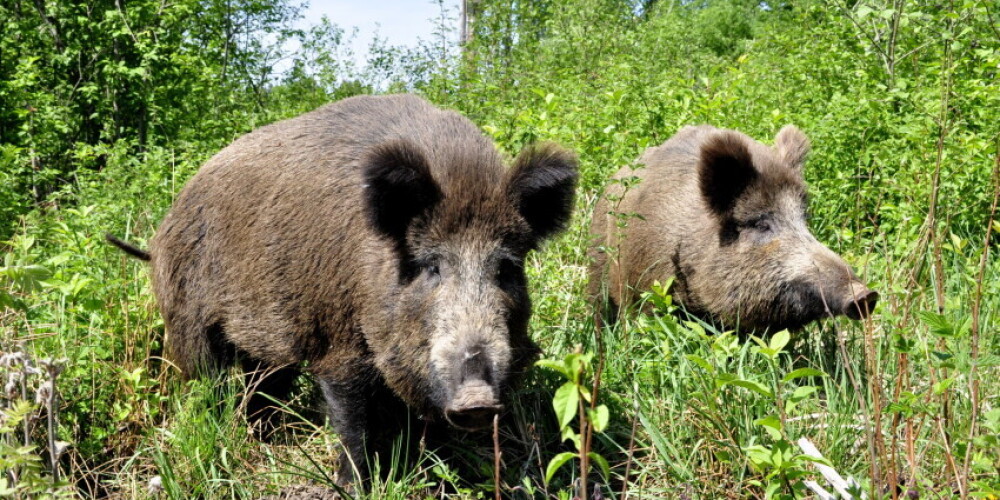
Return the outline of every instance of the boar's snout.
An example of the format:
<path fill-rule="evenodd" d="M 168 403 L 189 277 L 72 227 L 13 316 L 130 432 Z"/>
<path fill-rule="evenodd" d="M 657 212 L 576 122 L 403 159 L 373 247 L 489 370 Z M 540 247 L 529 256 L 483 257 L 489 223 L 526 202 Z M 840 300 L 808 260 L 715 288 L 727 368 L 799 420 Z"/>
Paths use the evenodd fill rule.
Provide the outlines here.
<path fill-rule="evenodd" d="M 463 353 L 458 372 L 460 379 L 451 399 L 444 412 L 445 419 L 455 427 L 465 430 L 478 430 L 491 426 L 494 415 L 498 414 L 503 408 L 499 402 L 498 391 L 494 386 L 492 372 L 488 358 L 482 351 L 477 349 Z"/>
<path fill-rule="evenodd" d="M 465 430 L 479 430 L 490 426 L 494 416 L 504 408 L 498 402 L 493 387 L 482 381 L 470 381 L 460 386 L 451 403 L 445 411 L 445 417 L 449 423 L 455 427 Z"/>
<path fill-rule="evenodd" d="M 869 289 L 859 282 L 854 282 L 850 288 L 853 293 L 845 302 L 842 308 L 841 313 L 853 320 L 860 320 L 869 316 L 874 310 L 879 298 L 878 292 Z"/>

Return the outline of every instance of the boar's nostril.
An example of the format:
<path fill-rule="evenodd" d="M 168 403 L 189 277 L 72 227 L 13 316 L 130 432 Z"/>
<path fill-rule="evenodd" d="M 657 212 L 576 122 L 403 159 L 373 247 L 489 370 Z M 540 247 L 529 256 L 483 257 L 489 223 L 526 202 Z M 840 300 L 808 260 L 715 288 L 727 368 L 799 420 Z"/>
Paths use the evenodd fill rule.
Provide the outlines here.
<path fill-rule="evenodd" d="M 874 310 L 879 298 L 879 294 L 877 292 L 864 288 L 854 296 L 851 300 L 846 303 L 842 312 L 848 317 L 853 320 L 860 320 L 869 316 Z"/>

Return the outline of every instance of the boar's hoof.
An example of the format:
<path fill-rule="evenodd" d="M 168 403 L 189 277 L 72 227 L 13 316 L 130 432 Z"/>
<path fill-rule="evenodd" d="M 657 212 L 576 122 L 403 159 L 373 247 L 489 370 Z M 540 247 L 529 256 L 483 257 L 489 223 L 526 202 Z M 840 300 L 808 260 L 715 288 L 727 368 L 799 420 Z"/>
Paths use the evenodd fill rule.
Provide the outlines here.
<path fill-rule="evenodd" d="M 875 291 L 865 288 L 857 293 L 853 299 L 847 302 L 844 307 L 843 314 L 853 320 L 860 320 L 868 317 L 875 308 L 880 295 Z"/>
<path fill-rule="evenodd" d="M 444 412 L 445 419 L 453 426 L 460 429 L 471 431 L 484 429 L 492 424 L 493 417 L 499 413 L 503 408 L 497 401 L 492 387 L 482 381 L 472 381 L 459 387 L 451 403 Z"/>

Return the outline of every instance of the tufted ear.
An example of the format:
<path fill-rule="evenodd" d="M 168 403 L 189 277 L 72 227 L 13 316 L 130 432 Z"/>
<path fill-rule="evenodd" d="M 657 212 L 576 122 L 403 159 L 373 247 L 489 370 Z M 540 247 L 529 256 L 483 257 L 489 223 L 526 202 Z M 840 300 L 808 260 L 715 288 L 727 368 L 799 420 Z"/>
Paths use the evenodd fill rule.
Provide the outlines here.
<path fill-rule="evenodd" d="M 699 187 L 702 195 L 710 209 L 717 215 L 724 215 L 732 210 L 737 200 L 757 177 L 758 173 L 753 164 L 745 138 L 733 131 L 721 131 L 709 137 L 701 147 L 698 167 Z"/>
<path fill-rule="evenodd" d="M 509 174 L 508 193 L 522 216 L 531 228 L 537 241 L 553 235 L 564 228 L 572 213 L 575 190 L 578 178 L 577 158 L 570 152 L 552 143 L 541 143 L 526 147 L 518 156 Z"/>
<path fill-rule="evenodd" d="M 416 146 L 406 140 L 395 140 L 375 147 L 365 160 L 364 168 L 366 212 L 373 227 L 382 234 L 394 240 L 397 245 L 404 245 L 407 230 L 413 219 L 427 210 L 440 201 L 442 195 L 439 187 L 433 178 L 425 157 Z"/>
<path fill-rule="evenodd" d="M 803 132 L 793 125 L 787 125 L 780 130 L 775 139 L 775 146 L 779 155 L 788 166 L 794 169 L 801 170 L 804 164 L 804 160 L 810 149 L 810 142 Z"/>

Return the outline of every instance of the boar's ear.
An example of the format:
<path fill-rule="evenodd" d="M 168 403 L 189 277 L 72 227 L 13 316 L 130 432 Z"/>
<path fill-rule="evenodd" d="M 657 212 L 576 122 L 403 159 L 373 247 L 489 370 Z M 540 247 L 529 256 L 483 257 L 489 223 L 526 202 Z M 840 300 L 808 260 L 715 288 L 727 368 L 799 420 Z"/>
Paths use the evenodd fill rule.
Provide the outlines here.
<path fill-rule="evenodd" d="M 787 125 L 780 130 L 775 139 L 775 146 L 779 154 L 783 160 L 788 165 L 794 169 L 801 170 L 806 156 L 810 148 L 810 144 L 808 139 L 801 130 L 792 125 Z"/>
<path fill-rule="evenodd" d="M 530 226 L 537 241 L 555 234 L 565 226 L 571 215 L 578 174 L 576 157 L 570 152 L 552 143 L 541 143 L 526 147 L 518 156 L 509 174 L 508 192 L 522 216 Z"/>
<path fill-rule="evenodd" d="M 441 192 L 431 173 L 425 157 L 419 149 L 410 142 L 399 140 L 378 145 L 366 158 L 364 169 L 366 210 L 373 226 L 381 233 L 393 239 L 400 245 L 404 242 L 407 230 L 411 221 L 440 200 Z"/>
<path fill-rule="evenodd" d="M 745 138 L 729 130 L 711 135 L 701 147 L 698 169 L 699 185 L 702 195 L 713 212 L 718 215 L 723 215 L 731 210 L 740 196 L 754 180 L 758 174 L 753 164 Z"/>

